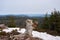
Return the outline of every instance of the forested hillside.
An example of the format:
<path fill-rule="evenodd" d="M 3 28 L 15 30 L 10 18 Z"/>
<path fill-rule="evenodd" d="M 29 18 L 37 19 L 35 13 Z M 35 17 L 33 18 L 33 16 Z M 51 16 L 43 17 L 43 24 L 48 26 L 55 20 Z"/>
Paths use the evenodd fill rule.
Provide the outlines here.
<path fill-rule="evenodd" d="M 32 19 L 38 21 L 40 23 L 44 22 L 42 21 L 44 17 L 39 17 L 41 16 L 37 17 L 38 16 L 34 17 L 30 17 L 25 15 L 6 15 L 4 16 L 0 16 L 0 24 L 4 24 L 10 27 L 23 27 L 21 28 L 25 27 L 25 20 L 28 19 Z"/>

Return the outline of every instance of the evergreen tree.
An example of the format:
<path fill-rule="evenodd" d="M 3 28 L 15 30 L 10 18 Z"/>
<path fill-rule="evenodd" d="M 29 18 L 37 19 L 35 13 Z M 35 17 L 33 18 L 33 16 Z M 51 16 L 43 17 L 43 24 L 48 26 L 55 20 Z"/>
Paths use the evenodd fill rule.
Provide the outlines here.
<path fill-rule="evenodd" d="M 49 19 L 50 23 L 50 29 L 52 30 L 56 30 L 54 31 L 60 32 L 60 12 L 55 10 L 55 11 L 51 13 L 51 15 Z"/>
<path fill-rule="evenodd" d="M 48 15 L 46 13 L 42 26 L 42 28 L 55 31 L 58 32 L 60 32 L 60 12 L 55 10 L 54 11 L 50 13 L 52 14 L 48 17 Z"/>
<path fill-rule="evenodd" d="M 10 17 L 8 26 L 11 27 L 16 27 L 15 20 L 14 21 L 14 16 L 10 16 L 9 19 Z"/>
<path fill-rule="evenodd" d="M 47 29 L 49 28 L 49 23 L 48 14 L 46 14 L 42 25 L 42 28 Z"/>

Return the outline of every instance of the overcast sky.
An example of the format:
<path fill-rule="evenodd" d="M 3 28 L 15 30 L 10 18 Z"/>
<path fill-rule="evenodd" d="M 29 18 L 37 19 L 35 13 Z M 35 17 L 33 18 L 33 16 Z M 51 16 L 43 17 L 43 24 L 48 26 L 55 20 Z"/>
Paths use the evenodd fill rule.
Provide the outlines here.
<path fill-rule="evenodd" d="M 49 13 L 54 10 L 55 7 L 55 9 L 60 11 L 60 0 L 0 0 L 0 15 L 15 14 L 44 14 L 48 12 Z"/>

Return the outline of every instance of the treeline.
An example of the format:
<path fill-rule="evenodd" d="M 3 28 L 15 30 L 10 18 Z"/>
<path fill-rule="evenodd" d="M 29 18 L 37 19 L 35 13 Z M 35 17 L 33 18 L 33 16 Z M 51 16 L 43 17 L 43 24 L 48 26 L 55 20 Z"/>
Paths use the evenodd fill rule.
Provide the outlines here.
<path fill-rule="evenodd" d="M 26 23 L 25 22 L 26 19 L 30 19 L 38 21 L 39 23 L 43 23 L 39 21 L 42 21 L 43 19 L 43 17 L 38 16 L 40 17 L 31 17 L 24 15 L 6 15 L 4 16 L 0 16 L 0 24 L 4 24 L 9 27 L 18 27 L 25 28 Z"/>
<path fill-rule="evenodd" d="M 27 16 L 23 16 L 22 14 L 22 16 L 12 15 L 7 15 L 3 16 L 0 16 L 0 24 L 4 24 L 9 27 L 24 27 L 25 25 L 25 21 L 28 17 Z"/>
<path fill-rule="evenodd" d="M 46 14 L 43 20 L 43 23 L 41 25 L 39 24 L 41 26 L 37 26 L 41 28 L 38 30 L 42 29 L 45 29 L 47 31 L 51 31 L 49 32 L 53 31 L 55 33 L 59 33 L 60 36 L 60 12 L 55 10 L 54 11 L 50 13 L 52 14 L 48 16 L 48 14 Z"/>

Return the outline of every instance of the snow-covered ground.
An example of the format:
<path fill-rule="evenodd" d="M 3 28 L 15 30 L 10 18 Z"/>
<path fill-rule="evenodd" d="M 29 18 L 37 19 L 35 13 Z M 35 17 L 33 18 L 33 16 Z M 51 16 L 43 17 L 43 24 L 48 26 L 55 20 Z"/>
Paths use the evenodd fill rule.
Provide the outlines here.
<path fill-rule="evenodd" d="M 35 37 L 42 38 L 44 40 L 60 40 L 60 36 L 53 36 L 49 34 L 45 33 L 47 32 L 42 32 L 34 31 L 32 33 L 34 38 Z M 11 32 L 13 30 L 17 29 L 19 31 L 17 32 L 24 33 L 26 31 L 23 27 L 20 31 L 19 28 L 9 28 L 7 29 L 2 30 L 6 32 Z"/>

